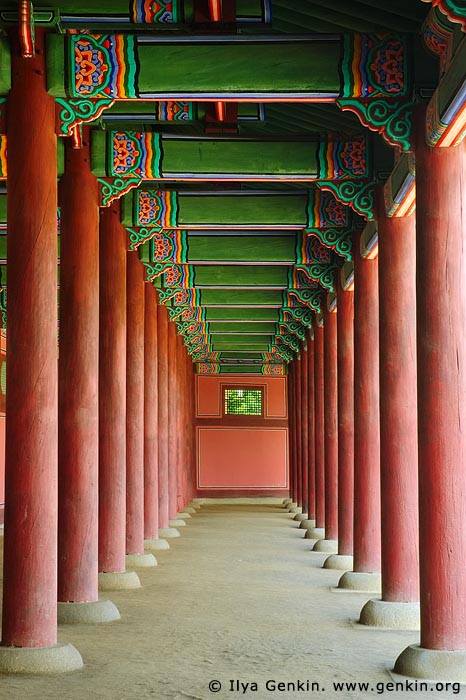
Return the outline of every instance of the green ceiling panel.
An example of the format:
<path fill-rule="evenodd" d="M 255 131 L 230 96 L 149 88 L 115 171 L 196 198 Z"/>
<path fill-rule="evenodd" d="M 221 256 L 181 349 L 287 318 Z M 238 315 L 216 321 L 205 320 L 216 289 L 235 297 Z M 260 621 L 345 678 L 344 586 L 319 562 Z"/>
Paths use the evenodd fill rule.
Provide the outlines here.
<path fill-rule="evenodd" d="M 261 305 L 278 307 L 282 307 L 283 295 L 282 291 L 268 290 L 243 290 L 239 289 L 215 290 L 203 289 L 201 293 L 201 302 L 203 306 L 216 305 L 228 306 L 233 305 L 247 306 L 251 305 L 254 306 Z"/>
<path fill-rule="evenodd" d="M 276 321 L 278 320 L 278 309 L 268 308 L 240 308 L 206 308 L 206 320 L 210 322 L 215 322 L 216 319 L 223 321 L 229 320 L 233 322 L 237 320 L 240 321 L 248 319 L 252 321 L 259 321 L 263 322 Z"/>
<path fill-rule="evenodd" d="M 258 225 L 296 227 L 304 227 L 307 223 L 307 210 L 308 199 L 306 195 L 235 195 L 188 195 L 180 194 L 178 198 L 179 213 L 178 218 L 178 225 L 182 227 L 209 225 L 251 226 Z"/>
<path fill-rule="evenodd" d="M 241 323 L 229 323 L 209 322 L 209 332 L 214 335 L 220 333 L 236 333 L 234 332 L 246 333 L 271 334 L 275 333 L 276 327 L 276 323 L 255 323 L 253 322 L 249 323 L 245 321 Z"/>
<path fill-rule="evenodd" d="M 245 235 L 231 236 L 226 234 L 219 236 L 188 236 L 188 261 L 243 262 L 277 262 L 294 263 L 296 258 L 294 236 L 279 236 L 275 235 L 265 236 L 251 236 Z"/>
<path fill-rule="evenodd" d="M 250 265 L 238 266 L 218 266 L 214 265 L 206 266 L 198 266 L 195 266 L 195 286 L 204 288 L 210 286 L 226 287 L 235 286 L 239 287 L 244 286 L 254 286 L 286 288 L 288 283 L 288 278 L 287 276 L 288 268 L 279 266 L 254 266 Z"/>

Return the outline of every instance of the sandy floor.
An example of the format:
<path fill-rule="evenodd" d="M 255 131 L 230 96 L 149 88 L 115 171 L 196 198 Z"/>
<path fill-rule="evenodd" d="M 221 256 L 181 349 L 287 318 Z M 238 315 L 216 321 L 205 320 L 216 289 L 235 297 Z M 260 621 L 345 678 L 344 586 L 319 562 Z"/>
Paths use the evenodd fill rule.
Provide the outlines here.
<path fill-rule="evenodd" d="M 417 634 L 369 630 L 353 625 L 366 596 L 330 592 L 341 574 L 320 569 L 325 555 L 309 552 L 309 544 L 288 513 L 275 506 L 203 506 L 184 529 L 181 539 L 171 541 L 171 551 L 157 553 L 159 566 L 152 570 L 139 570 L 143 589 L 109 595 L 121 612 L 122 621 L 98 626 L 60 626 L 59 640 L 72 642 L 82 654 L 85 664 L 84 670 L 58 677 L 0 677 L 0 698 L 7 700 L 83 700 L 94 698 L 105 700 L 164 700 L 246 698 L 265 700 L 305 698 L 364 698 L 381 694 L 382 684 L 393 681 L 386 670 L 406 644 L 417 641 Z M 320 683 L 320 690 L 266 690 L 267 681 Z M 454 698 L 453 692 L 387 692 L 389 698 Z M 368 681 L 373 691 L 334 691 L 333 681 L 349 682 Z M 209 682 L 217 680 L 223 685 L 219 693 L 209 691 Z M 257 692 L 252 685 L 245 693 L 235 683 L 257 683 Z"/>

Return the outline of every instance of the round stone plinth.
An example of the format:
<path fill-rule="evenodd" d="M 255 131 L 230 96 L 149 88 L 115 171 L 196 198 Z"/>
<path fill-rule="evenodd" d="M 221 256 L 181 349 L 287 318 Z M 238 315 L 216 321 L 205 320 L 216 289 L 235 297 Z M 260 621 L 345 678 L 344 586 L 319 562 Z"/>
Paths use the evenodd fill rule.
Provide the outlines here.
<path fill-rule="evenodd" d="M 20 647 L 0 646 L 0 673 L 37 674 L 43 675 L 69 672 L 81 669 L 83 665 L 83 660 L 76 648 L 70 644 L 60 642 L 53 646 L 45 647 Z"/>
<path fill-rule="evenodd" d="M 420 629 L 420 604 L 417 602 L 392 602 L 376 599 L 370 599 L 363 607 L 360 613 L 359 623 L 363 625 L 388 629 L 409 630 L 415 631 Z"/>
<path fill-rule="evenodd" d="M 338 540 L 320 539 L 313 545 L 312 551 L 319 552 L 334 554 L 338 552 Z"/>
<path fill-rule="evenodd" d="M 311 529 L 315 528 L 315 519 L 304 519 L 306 520 L 301 520 L 299 527 L 301 529 L 308 530 L 306 529 Z"/>
<path fill-rule="evenodd" d="M 466 651 L 434 650 L 423 648 L 418 645 L 413 644 L 408 646 L 397 658 L 393 671 L 398 674 L 409 677 L 434 681 L 466 682 Z"/>
<path fill-rule="evenodd" d="M 353 567 L 353 555 L 348 555 L 332 554 L 327 558 L 323 564 L 322 568 L 329 569 L 347 571 L 352 571 Z"/>
<path fill-rule="evenodd" d="M 153 554 L 149 553 L 144 553 L 142 554 L 127 554 L 125 559 L 127 568 L 147 568 L 157 566 L 157 561 Z"/>
<path fill-rule="evenodd" d="M 112 590 L 127 590 L 142 587 L 138 575 L 132 571 L 124 571 L 122 572 L 99 572 L 98 576 L 99 586 L 99 590 L 105 591 Z"/>
<path fill-rule="evenodd" d="M 305 513 L 300 512 L 302 513 L 298 513 L 294 516 L 294 520 L 300 522 L 308 519 L 308 515 L 309 514 Z"/>
<path fill-rule="evenodd" d="M 322 528 L 315 527 L 307 529 L 307 530 L 304 537 L 306 539 L 312 539 L 317 540 L 324 539 L 325 537 L 325 529 L 323 528 Z"/>
<path fill-rule="evenodd" d="M 290 513 L 297 514 L 301 514 L 302 512 L 302 507 L 298 506 L 290 506 L 289 511 Z"/>
<path fill-rule="evenodd" d="M 168 527 L 170 528 L 159 528 L 158 533 L 161 537 L 169 539 L 169 538 L 173 538 L 180 537 L 180 533 L 177 529 L 173 527 Z M 150 549 L 151 548 L 146 545 L 148 549 Z M 153 541 L 155 540 L 150 540 Z"/>
<path fill-rule="evenodd" d="M 144 548 L 150 551 L 162 550 L 166 550 L 170 549 L 169 543 L 164 539 L 144 539 Z M 159 532 L 160 534 L 160 529 Z"/>
<path fill-rule="evenodd" d="M 109 600 L 99 600 L 90 602 L 57 602 L 57 620 L 59 624 L 86 624 L 112 622 L 121 619 L 120 613 L 115 605 Z"/>
<path fill-rule="evenodd" d="M 169 520 L 169 526 L 172 527 L 181 527 L 186 526 L 186 524 L 184 520 L 178 519 L 171 519 L 173 520 Z"/>
<path fill-rule="evenodd" d="M 191 515 L 185 511 L 184 511 L 180 513 L 177 513 L 177 519 L 181 519 L 183 520 L 190 519 L 191 517 Z"/>
<path fill-rule="evenodd" d="M 184 513 L 191 514 L 195 514 L 197 511 L 194 507 L 188 506 L 184 509 Z"/>
<path fill-rule="evenodd" d="M 289 506 L 292 502 L 292 500 L 291 498 L 287 498 L 283 500 L 283 506 L 285 507 Z"/>
<path fill-rule="evenodd" d="M 191 501 L 189 504 L 189 506 L 195 509 L 196 511 L 201 509 L 201 504 L 197 503 L 199 502 Z"/>
<path fill-rule="evenodd" d="M 381 593 L 381 573 L 353 572 L 347 572 L 339 579 L 338 588 L 349 591 L 373 593 Z"/>

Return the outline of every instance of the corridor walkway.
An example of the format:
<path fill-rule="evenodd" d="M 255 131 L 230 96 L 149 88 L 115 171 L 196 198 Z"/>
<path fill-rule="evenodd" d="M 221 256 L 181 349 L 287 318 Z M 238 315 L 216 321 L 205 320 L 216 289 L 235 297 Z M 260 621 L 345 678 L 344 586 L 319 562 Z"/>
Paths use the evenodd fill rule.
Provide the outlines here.
<path fill-rule="evenodd" d="M 366 597 L 361 594 L 333 593 L 329 588 L 337 583 L 340 573 L 319 568 L 326 555 L 309 552 L 309 544 L 289 514 L 276 505 L 224 506 L 203 506 L 184 529 L 182 537 L 171 541 L 171 551 L 157 553 L 159 566 L 152 570 L 138 570 L 143 586 L 137 591 L 112 593 L 111 597 L 123 615 L 120 622 L 97 626 L 60 626 L 58 639 L 72 642 L 81 652 L 85 665 L 84 670 L 61 676 L 36 678 L 0 676 L 0 698 L 11 700 L 85 700 L 93 698 L 105 700 L 163 700 L 247 698 L 262 700 L 284 698 L 354 698 L 377 697 L 377 684 L 392 682 L 386 667 L 408 643 L 417 641 L 417 633 L 384 632 L 358 628 L 353 623 Z M 265 690 L 266 680 L 318 682 L 325 692 Z M 453 692 L 384 692 L 391 698 L 455 698 Z M 333 690 L 333 682 L 368 681 L 375 692 Z M 229 679 L 258 684 L 258 691 L 231 691 Z M 215 694 L 209 691 L 209 681 L 219 680 L 223 688 Z"/>

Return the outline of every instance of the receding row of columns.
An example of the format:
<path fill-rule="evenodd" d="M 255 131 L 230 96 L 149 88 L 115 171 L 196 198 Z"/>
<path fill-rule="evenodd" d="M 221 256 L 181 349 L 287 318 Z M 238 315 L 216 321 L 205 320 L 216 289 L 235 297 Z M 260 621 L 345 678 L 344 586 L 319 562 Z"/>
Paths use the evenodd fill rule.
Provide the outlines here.
<path fill-rule="evenodd" d="M 305 423 L 309 439 L 306 460 L 291 448 L 291 509 L 308 539 L 314 540 L 313 550 L 331 552 L 323 567 L 345 570 L 337 588 L 381 594 L 364 605 L 359 619 L 363 625 L 420 630 L 420 644 L 407 647 L 396 660 L 395 671 L 411 677 L 466 681 L 466 630 L 464 562 L 466 558 L 466 430 L 466 287 L 464 278 L 466 241 L 466 144 L 451 148 L 429 148 L 424 141 L 424 110 L 419 109 L 416 125 L 416 216 L 389 219 L 385 213 L 382 186 L 377 193 L 378 250 L 361 250 L 361 236 L 355 232 L 353 249 L 354 285 L 344 285 L 344 277 L 337 280 L 336 309 L 327 306 L 317 320 L 289 374 L 291 447 L 296 443 L 295 432 Z M 307 503 L 298 483 L 307 468 Z"/>
<path fill-rule="evenodd" d="M 158 305 L 154 285 L 146 283 L 137 252 L 127 251 L 127 234 L 120 222 L 119 202 L 99 211 L 98 183 L 90 168 L 89 131 L 84 128 L 82 148 L 74 149 L 69 138 L 65 148 L 65 173 L 57 187 L 57 140 L 55 134 L 55 102 L 46 93 L 43 32 L 38 31 L 36 56 L 25 62 L 15 44 L 12 51 L 13 88 L 8 99 L 8 301 L 6 469 L 3 611 L 0 671 L 39 672 L 70 670 L 82 666 L 81 654 L 71 645 L 57 643 L 57 622 L 106 622 L 121 617 L 112 601 L 99 599 L 99 591 L 140 587 L 139 577 L 131 568 L 157 565 L 151 551 L 170 547 L 166 539 L 177 535 L 189 513 L 179 514 L 195 495 L 193 424 L 193 369 L 186 351 L 166 308 Z M 59 276 L 57 262 L 57 205 L 61 211 Z"/>

